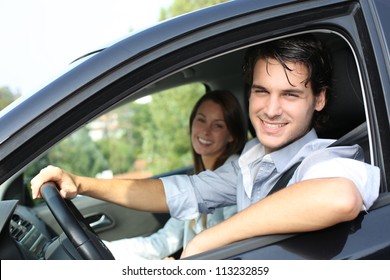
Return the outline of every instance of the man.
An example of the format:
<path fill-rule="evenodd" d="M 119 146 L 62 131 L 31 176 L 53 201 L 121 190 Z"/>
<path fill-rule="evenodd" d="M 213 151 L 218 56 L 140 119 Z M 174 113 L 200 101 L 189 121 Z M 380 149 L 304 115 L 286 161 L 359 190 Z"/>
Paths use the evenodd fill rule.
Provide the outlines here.
<path fill-rule="evenodd" d="M 322 229 L 341 222 L 354 219 L 361 211 L 369 208 L 377 197 L 379 186 L 379 168 L 363 163 L 362 152 L 359 146 L 326 148 L 333 141 L 318 139 L 313 126 L 317 124 L 326 105 L 328 89 L 330 85 L 331 69 L 328 56 L 320 43 L 310 36 L 297 36 L 260 45 L 249 51 L 244 69 L 250 86 L 249 117 L 258 137 L 247 143 L 240 158 L 213 171 L 206 171 L 194 176 L 179 175 L 153 180 L 102 180 L 77 176 L 51 166 L 44 169 L 31 181 L 33 197 L 40 197 L 39 188 L 44 182 L 55 181 L 61 188 L 62 197 L 71 198 L 79 193 L 116 203 L 130 208 L 156 212 L 169 210 L 172 216 L 181 219 L 191 219 L 197 217 L 200 212 L 207 213 L 218 207 L 237 204 L 239 213 L 219 224 L 200 233 L 187 246 L 181 257 L 185 257 L 212 249 L 240 240 L 260 235 L 298 232 Z M 272 187 L 284 172 L 295 163 L 304 159 L 286 188 L 267 196 Z"/>

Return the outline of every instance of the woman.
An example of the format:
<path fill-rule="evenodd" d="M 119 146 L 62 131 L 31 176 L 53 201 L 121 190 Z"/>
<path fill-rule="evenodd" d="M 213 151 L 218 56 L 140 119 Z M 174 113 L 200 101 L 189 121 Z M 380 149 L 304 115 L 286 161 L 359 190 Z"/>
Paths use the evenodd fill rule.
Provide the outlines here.
<path fill-rule="evenodd" d="M 207 170 L 213 170 L 224 164 L 234 160 L 242 150 L 247 140 L 247 132 L 243 115 L 240 105 L 236 98 L 229 91 L 221 90 L 206 93 L 198 101 L 194 107 L 190 116 L 190 131 L 195 174 Z M 236 213 L 236 206 L 230 206 L 224 208 L 216 209 L 213 214 L 203 215 L 189 221 L 182 221 L 172 218 L 157 232 L 148 237 L 140 237 L 125 239 L 109 242 L 105 241 L 106 245 L 111 251 L 116 259 L 129 259 L 133 258 L 146 259 L 162 259 L 171 255 L 180 249 L 185 247 L 192 238 L 203 230 L 216 224 Z"/>

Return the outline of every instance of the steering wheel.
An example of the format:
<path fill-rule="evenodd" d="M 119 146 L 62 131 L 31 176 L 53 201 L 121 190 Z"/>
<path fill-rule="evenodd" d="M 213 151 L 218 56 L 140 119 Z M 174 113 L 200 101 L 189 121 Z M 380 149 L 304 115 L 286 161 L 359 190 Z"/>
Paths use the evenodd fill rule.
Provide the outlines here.
<path fill-rule="evenodd" d="M 53 182 L 43 184 L 40 190 L 42 196 L 53 215 L 68 238 L 82 257 L 87 260 L 115 260 L 113 255 L 94 231 L 85 220 L 80 212 L 70 200 L 62 198 L 56 186 Z"/>

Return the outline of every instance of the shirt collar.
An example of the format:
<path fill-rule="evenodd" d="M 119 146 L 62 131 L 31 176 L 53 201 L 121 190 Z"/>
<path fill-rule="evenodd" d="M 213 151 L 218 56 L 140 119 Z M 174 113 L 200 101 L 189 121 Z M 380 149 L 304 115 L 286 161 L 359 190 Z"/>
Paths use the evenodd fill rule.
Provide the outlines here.
<path fill-rule="evenodd" d="M 262 145 L 256 137 L 248 142 L 245 146 L 243 151 L 238 161 L 240 168 L 242 177 L 241 177 L 244 189 L 248 197 L 250 197 L 252 192 L 253 184 L 256 175 L 258 171 L 258 167 L 257 162 L 260 162 L 263 158 L 265 154 L 265 149 L 263 145 Z M 305 135 L 287 146 L 268 155 L 274 163 L 276 168 L 277 168 L 277 172 L 283 172 L 287 165 L 291 165 L 299 160 L 295 158 L 302 156 L 299 152 L 306 144 L 313 140 L 318 139 L 314 128 Z"/>
<path fill-rule="evenodd" d="M 299 150 L 305 145 L 313 140 L 318 138 L 316 133 L 314 129 L 311 129 L 309 132 L 299 139 L 291 143 L 287 146 L 281 149 L 276 151 L 269 154 L 276 167 L 278 172 L 283 171 L 284 167 L 294 158 Z M 265 153 L 265 149 L 263 145 L 259 141 L 256 137 L 248 142 L 243 151 L 239 159 L 240 166 L 249 165 L 257 161 L 260 161 L 264 157 Z"/>
<path fill-rule="evenodd" d="M 296 140 L 287 146 L 281 149 L 274 152 L 270 153 L 270 156 L 276 167 L 276 168 L 279 173 L 284 171 L 287 166 L 291 162 L 295 163 L 297 161 L 296 156 L 297 156 L 297 152 L 301 150 L 302 146 L 303 147 L 310 142 L 318 138 L 316 133 L 314 129 L 311 129 L 309 132 L 302 137 Z"/>

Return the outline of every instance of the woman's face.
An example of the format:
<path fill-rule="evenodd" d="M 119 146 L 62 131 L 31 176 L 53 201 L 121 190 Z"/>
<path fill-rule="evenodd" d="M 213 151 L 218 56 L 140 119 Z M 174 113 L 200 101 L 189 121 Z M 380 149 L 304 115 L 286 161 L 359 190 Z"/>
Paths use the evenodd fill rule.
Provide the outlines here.
<path fill-rule="evenodd" d="M 223 153 L 228 143 L 234 141 L 227 127 L 222 110 L 220 105 L 210 100 L 207 100 L 201 104 L 197 111 L 192 124 L 191 142 L 196 153 L 202 156 L 202 158 L 207 157 L 212 157 L 216 159 Z"/>

